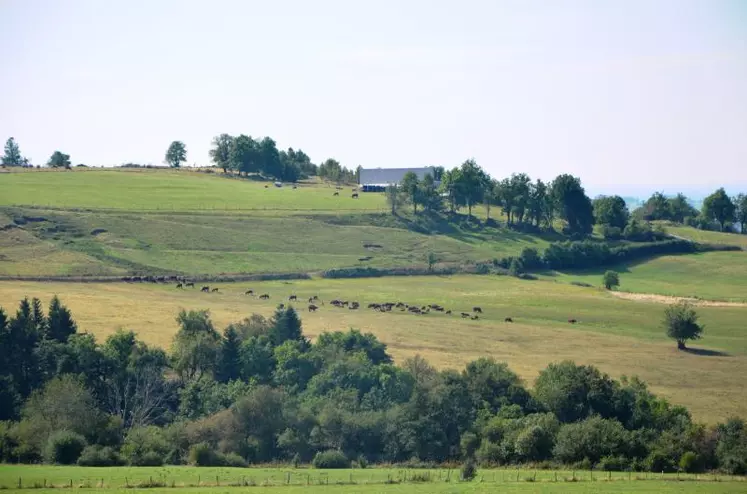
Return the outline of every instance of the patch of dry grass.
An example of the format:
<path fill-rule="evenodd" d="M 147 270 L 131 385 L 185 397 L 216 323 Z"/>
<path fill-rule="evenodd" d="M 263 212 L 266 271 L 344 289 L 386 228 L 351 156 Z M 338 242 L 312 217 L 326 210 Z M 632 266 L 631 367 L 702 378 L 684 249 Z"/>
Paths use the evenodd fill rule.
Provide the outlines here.
<path fill-rule="evenodd" d="M 704 307 L 697 309 L 707 327 L 704 340 L 692 346 L 712 349 L 700 354 L 679 352 L 665 337 L 659 323 L 663 309 L 661 304 L 619 299 L 600 290 L 575 287 L 559 283 L 521 281 L 506 277 L 457 276 L 453 277 L 427 277 L 220 284 L 220 294 L 203 294 L 198 289 L 177 290 L 173 286 L 138 284 L 0 282 L 0 305 L 12 312 L 22 296 L 38 296 L 46 302 L 56 293 L 72 310 L 82 330 L 92 332 L 101 340 L 119 328 L 133 329 L 148 343 L 168 347 L 177 327 L 174 318 L 179 309 L 209 309 L 218 328 L 256 312 L 270 317 L 276 305 L 293 293 L 304 299 L 315 294 L 328 301 L 336 297 L 359 301 L 365 308 L 366 303 L 401 300 L 413 304 L 439 303 L 455 311 L 454 315 L 433 314 L 420 316 L 397 312 L 381 314 L 366 310 L 352 311 L 323 306 L 318 313 L 306 313 L 304 302 L 300 304 L 305 334 L 313 337 L 324 331 L 345 330 L 351 327 L 375 333 L 385 343 L 398 361 L 419 353 L 439 367 L 462 367 L 467 361 L 487 355 L 507 363 L 530 384 L 548 363 L 565 359 L 595 365 L 614 376 L 639 375 L 658 393 L 691 409 L 697 419 L 714 422 L 735 414 L 747 417 L 747 403 L 743 398 L 743 376 L 747 375 L 747 341 L 743 325 L 747 308 L 731 307 Z M 463 320 L 457 313 L 470 310 L 477 304 L 485 313 L 478 321 Z M 273 296 L 267 303 L 242 294 L 248 287 Z M 580 320 L 576 325 L 567 324 L 570 316 Z M 516 321 L 512 324 L 502 320 L 509 315 Z"/>

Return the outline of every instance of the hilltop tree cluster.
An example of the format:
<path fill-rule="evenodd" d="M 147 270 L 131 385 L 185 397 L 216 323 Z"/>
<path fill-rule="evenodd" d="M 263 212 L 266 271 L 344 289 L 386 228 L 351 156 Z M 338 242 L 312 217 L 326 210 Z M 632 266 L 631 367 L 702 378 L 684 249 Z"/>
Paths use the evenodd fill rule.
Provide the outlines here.
<path fill-rule="evenodd" d="M 733 473 L 747 472 L 747 429 L 740 418 L 710 428 L 694 422 L 687 411 L 653 395 L 639 379 L 614 380 L 593 367 L 566 362 L 552 364 L 542 371 L 530 391 L 505 364 L 484 358 L 468 363 L 464 369 L 439 371 L 417 356 L 396 367 L 385 345 L 374 336 L 356 331 L 324 333 L 312 344 L 303 334 L 301 320 L 293 308 L 279 308 L 270 320 L 255 314 L 218 332 L 207 311 L 182 311 L 177 318 L 179 329 L 168 352 L 144 344 L 133 332 L 121 330 L 99 343 L 89 334 L 79 332 L 70 311 L 55 298 L 46 313 L 38 300 L 23 300 L 13 317 L 0 310 L 0 461 L 100 465 L 151 465 L 191 463 L 199 465 L 242 465 L 277 461 L 349 466 L 351 461 L 426 464 L 467 460 L 468 464 L 497 465 L 545 462 L 586 468 L 673 471 L 685 463 L 687 472 L 719 469 Z"/>

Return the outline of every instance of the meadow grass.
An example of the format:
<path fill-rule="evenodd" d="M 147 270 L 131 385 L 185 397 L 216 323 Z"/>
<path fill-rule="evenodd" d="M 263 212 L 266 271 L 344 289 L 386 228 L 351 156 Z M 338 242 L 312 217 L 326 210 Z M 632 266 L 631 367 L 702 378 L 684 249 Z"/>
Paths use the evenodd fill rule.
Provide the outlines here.
<path fill-rule="evenodd" d="M 322 492 L 330 489 L 342 492 L 488 492 L 584 492 L 735 492 L 745 487 L 745 478 L 708 474 L 699 475 L 557 470 L 478 469 L 477 476 L 472 482 L 459 481 L 459 469 L 432 469 L 380 468 L 335 470 L 320 470 L 303 467 L 299 468 L 224 468 L 177 466 L 151 467 L 83 467 L 12 465 L 0 465 L 0 486 L 11 489 L 28 489 L 41 490 L 45 487 L 68 487 L 85 492 L 130 492 L 140 486 L 149 486 L 147 492 L 225 492 L 273 486 L 271 492 Z"/>
<path fill-rule="evenodd" d="M 433 253 L 439 262 L 455 264 L 478 261 L 519 254 L 523 247 L 531 246 L 541 250 L 548 245 L 547 239 L 500 228 L 471 229 L 453 225 L 438 217 L 393 216 L 387 213 L 344 215 L 263 214 L 210 214 L 110 212 L 82 212 L 11 208 L 6 210 L 4 223 L 11 226 L 0 232 L 0 246 L 7 246 L 0 261 L 0 275 L 43 276 L 107 274 L 164 272 L 190 274 L 289 272 L 313 272 L 338 267 L 364 266 L 381 267 L 425 266 L 428 254 Z M 22 222 L 17 226 L 12 224 L 12 218 Z"/>
<path fill-rule="evenodd" d="M 668 224 L 665 227 L 668 233 L 692 240 L 697 242 L 704 243 L 735 245 L 747 250 L 747 235 L 732 233 L 726 233 L 701 230 L 687 226 Z"/>
<path fill-rule="evenodd" d="M 646 260 L 587 270 L 552 273 L 551 278 L 564 282 L 578 281 L 596 286 L 602 286 L 602 274 L 609 269 L 619 272 L 621 285 L 618 289 L 623 291 L 727 301 L 747 302 L 747 250 L 737 252 L 711 252 L 681 255 L 662 256 Z"/>
<path fill-rule="evenodd" d="M 350 187 L 345 187 L 338 196 L 333 196 L 335 185 L 300 184 L 296 190 L 287 184 L 280 188 L 274 187 L 272 183 L 220 176 L 185 170 L 173 171 L 140 169 L 122 170 L 78 170 L 62 171 L 5 173 L 0 175 L 0 205 L 21 205 L 63 208 L 91 208 L 146 211 L 294 210 L 313 211 L 386 210 L 384 194 L 361 193 L 359 199 L 352 199 Z"/>
<path fill-rule="evenodd" d="M 552 362 L 567 359 L 596 366 L 614 376 L 637 375 L 649 383 L 654 391 L 691 409 L 697 419 L 713 423 L 732 415 L 747 416 L 747 402 L 743 399 L 742 376 L 747 375 L 747 337 L 744 326 L 747 307 L 701 307 L 697 309 L 706 328 L 704 339 L 691 345 L 697 352 L 681 352 L 665 337 L 661 322 L 664 308 L 662 304 L 619 299 L 600 289 L 575 287 L 567 284 L 542 281 L 525 281 L 503 276 L 434 276 L 337 280 L 313 280 L 212 284 L 221 292 L 207 295 L 197 289 L 179 290 L 170 285 L 103 283 L 0 282 L 0 304 L 11 314 L 22 296 L 38 296 L 46 303 L 56 293 L 71 309 L 82 331 L 92 332 L 100 341 L 120 328 L 133 329 L 145 342 L 168 348 L 177 328 L 175 317 L 179 309 L 208 309 L 219 330 L 255 312 L 270 317 L 276 305 L 295 293 L 302 300 L 316 294 L 326 302 L 336 298 L 359 301 L 363 307 L 372 302 L 399 301 L 417 305 L 440 304 L 455 312 L 450 316 L 434 313 L 422 316 L 398 312 L 380 313 L 365 309 L 353 311 L 324 306 L 317 313 L 307 313 L 305 303 L 298 304 L 306 334 L 312 338 L 323 332 L 355 328 L 378 335 L 398 362 L 419 353 L 439 368 L 460 368 L 470 361 L 483 356 L 505 361 L 531 386 L 539 371 Z M 461 319 L 459 312 L 470 312 L 474 306 L 480 306 L 484 313 L 478 321 Z M 272 295 L 268 302 L 242 294 L 249 288 Z M 514 323 L 504 323 L 504 317 L 513 317 Z M 580 321 L 569 325 L 570 317 Z"/>

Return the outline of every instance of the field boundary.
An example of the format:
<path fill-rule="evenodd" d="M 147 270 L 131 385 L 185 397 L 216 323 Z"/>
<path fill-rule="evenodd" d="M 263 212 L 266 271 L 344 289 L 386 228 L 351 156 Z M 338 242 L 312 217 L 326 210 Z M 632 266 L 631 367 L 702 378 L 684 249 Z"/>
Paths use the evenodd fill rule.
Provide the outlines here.
<path fill-rule="evenodd" d="M 691 297 L 674 296 L 646 293 L 640 293 L 620 291 L 609 291 L 610 294 L 621 299 L 644 302 L 648 302 L 666 304 L 671 304 L 681 302 L 688 302 L 695 306 L 710 307 L 747 307 L 747 302 L 736 302 L 730 301 L 708 300 L 699 298 Z"/>

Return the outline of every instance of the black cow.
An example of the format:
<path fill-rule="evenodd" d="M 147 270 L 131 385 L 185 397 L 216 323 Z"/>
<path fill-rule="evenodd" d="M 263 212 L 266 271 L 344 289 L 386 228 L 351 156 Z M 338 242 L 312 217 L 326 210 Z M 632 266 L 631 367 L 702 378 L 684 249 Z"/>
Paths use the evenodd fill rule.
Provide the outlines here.
<path fill-rule="evenodd" d="M 308 309 L 309 312 L 315 312 L 318 308 L 317 306 L 313 304 L 309 304 Z"/>
<path fill-rule="evenodd" d="M 266 300 L 270 298 L 269 294 L 263 294 L 259 296 L 259 300 L 260 299 Z"/>
<path fill-rule="evenodd" d="M 481 307 L 479 307 L 475 306 L 477 307 L 473 307 L 473 312 L 478 313 L 482 313 L 482 311 Z"/>
<path fill-rule="evenodd" d="M 512 323 L 513 321 L 511 317 L 508 317 L 504 319 L 504 322 L 508 323 Z"/>
<path fill-rule="evenodd" d="M 181 283 L 177 283 L 176 286 L 177 289 L 179 289 L 183 288 L 183 284 Z"/>
<path fill-rule="evenodd" d="M 206 292 L 206 293 L 210 291 L 210 287 L 208 286 L 204 286 L 201 288 L 201 292 Z"/>

